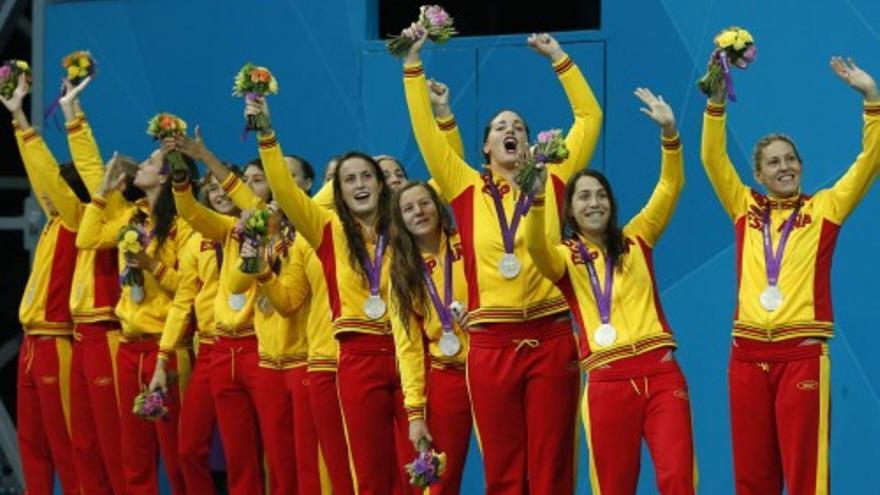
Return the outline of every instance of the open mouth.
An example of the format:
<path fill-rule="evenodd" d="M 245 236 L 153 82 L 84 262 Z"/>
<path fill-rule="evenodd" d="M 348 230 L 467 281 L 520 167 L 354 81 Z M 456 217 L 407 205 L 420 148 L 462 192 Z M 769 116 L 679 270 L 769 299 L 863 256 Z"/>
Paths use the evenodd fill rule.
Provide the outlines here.
<path fill-rule="evenodd" d="M 777 175 L 777 180 L 778 182 L 787 183 L 793 182 L 795 179 L 795 175 L 791 173 L 786 173 L 778 176 Z"/>
<path fill-rule="evenodd" d="M 511 153 L 516 151 L 518 146 L 518 142 L 516 138 L 512 137 L 508 137 L 504 139 L 503 144 L 505 151 Z"/>
<path fill-rule="evenodd" d="M 354 199 L 358 201 L 362 201 L 367 199 L 370 197 L 370 193 L 367 191 L 359 191 L 354 194 Z"/>

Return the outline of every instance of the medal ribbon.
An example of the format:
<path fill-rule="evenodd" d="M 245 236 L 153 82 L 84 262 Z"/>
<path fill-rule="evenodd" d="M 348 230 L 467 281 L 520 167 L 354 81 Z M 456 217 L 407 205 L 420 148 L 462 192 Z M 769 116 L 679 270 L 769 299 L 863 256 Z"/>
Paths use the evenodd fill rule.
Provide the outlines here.
<path fill-rule="evenodd" d="M 453 260 L 451 248 L 447 240 L 444 270 L 444 301 L 440 300 L 439 293 L 434 282 L 427 265 L 423 261 L 424 269 L 423 276 L 433 304 L 438 315 L 444 332 L 451 332 L 453 327 L 452 316 L 449 307 L 452 302 L 452 266 Z"/>
<path fill-rule="evenodd" d="M 763 235 L 764 251 L 767 277 L 769 285 L 773 286 L 777 286 L 778 279 L 781 268 L 783 255 L 789 236 L 793 229 L 794 223 L 800 209 L 800 202 L 784 223 L 776 253 L 773 250 L 770 230 L 771 226 L 770 208 L 769 206 L 764 210 L 763 225 Z"/>
<path fill-rule="evenodd" d="M 577 246 L 581 257 L 585 262 L 589 276 L 593 293 L 598 307 L 601 322 L 605 324 L 609 323 L 611 312 L 611 300 L 613 285 L 613 263 L 607 260 L 605 267 L 605 288 L 604 293 L 599 283 L 597 272 L 591 256 L 582 242 L 579 240 Z"/>
<path fill-rule="evenodd" d="M 506 214 L 504 209 L 501 195 L 490 171 L 488 174 L 488 187 L 494 202 L 503 238 L 505 253 L 510 254 L 514 253 L 514 242 L 516 233 L 521 219 L 529 210 L 534 198 L 533 196 L 523 193 L 518 198 L 510 224 L 508 224 Z"/>
<path fill-rule="evenodd" d="M 384 251 L 387 243 L 387 239 L 384 233 L 379 235 L 374 260 L 365 255 L 363 261 L 367 272 L 370 288 L 370 296 L 378 296 L 379 292 L 380 282 Z"/>

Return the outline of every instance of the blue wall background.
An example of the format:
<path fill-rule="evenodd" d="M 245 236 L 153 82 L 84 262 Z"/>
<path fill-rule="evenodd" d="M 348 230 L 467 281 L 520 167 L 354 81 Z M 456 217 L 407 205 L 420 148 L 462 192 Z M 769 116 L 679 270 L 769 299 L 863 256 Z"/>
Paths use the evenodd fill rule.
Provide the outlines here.
<path fill-rule="evenodd" d="M 806 192 L 829 186 L 845 171 L 860 149 L 861 105 L 858 95 L 838 80 L 827 65 L 832 54 L 850 55 L 880 79 L 880 3 L 869 0 L 818 1 L 605 0 L 601 30 L 558 34 L 602 100 L 606 118 L 602 142 L 591 164 L 609 174 L 627 219 L 647 200 L 658 173 L 658 131 L 639 111 L 633 88 L 644 85 L 663 95 L 676 111 L 686 151 L 687 184 L 674 219 L 658 248 L 657 269 L 667 315 L 680 341 L 679 357 L 691 385 L 701 493 L 733 493 L 725 374 L 735 285 L 731 226 L 713 194 L 698 160 L 703 97 L 692 84 L 704 67 L 715 31 L 732 23 L 745 26 L 756 36 L 760 58 L 748 71 L 735 74 L 740 103 L 730 104 L 730 153 L 745 180 L 750 181 L 751 144 L 767 132 L 782 131 L 794 137 L 804 158 Z M 401 156 L 412 176 L 426 176 L 407 121 L 398 62 L 385 53 L 382 43 L 371 38 L 377 27 L 375 1 L 346 0 L 300 1 L 108 0 L 51 3 L 46 7 L 45 79 L 50 99 L 62 73 L 57 63 L 70 50 L 89 48 L 100 62 L 100 73 L 83 100 L 106 157 L 115 149 L 144 157 L 153 146 L 144 132 L 147 119 L 158 110 L 175 111 L 192 125 L 200 124 L 208 144 L 227 161 L 242 162 L 256 155 L 254 141 L 241 142 L 241 102 L 229 96 L 233 74 L 247 59 L 271 67 L 281 83 L 281 93 L 271 99 L 275 125 L 286 148 L 309 158 L 319 167 L 334 154 L 353 148 Z M 836 493 L 880 493 L 880 397 L 880 360 L 872 359 L 879 319 L 872 311 L 880 265 L 872 256 L 880 240 L 874 219 L 880 206 L 880 191 L 875 187 L 850 219 L 839 240 L 833 278 L 838 328 L 832 347 L 833 372 L 832 481 Z M 527 117 L 533 130 L 569 125 L 570 118 L 561 89 L 544 60 L 526 49 L 523 36 L 457 38 L 443 48 L 428 48 L 425 58 L 428 74 L 450 84 L 470 163 L 478 163 L 479 133 L 488 116 L 503 107 L 514 107 Z M 467 469 L 464 494 L 481 492 L 482 468 L 474 448 Z M 656 494 L 650 460 L 646 455 L 638 494 Z M 60 158 L 68 154 L 63 135 L 47 128 L 47 137 Z M 579 493 L 589 493 L 585 455 L 581 451 Z"/>

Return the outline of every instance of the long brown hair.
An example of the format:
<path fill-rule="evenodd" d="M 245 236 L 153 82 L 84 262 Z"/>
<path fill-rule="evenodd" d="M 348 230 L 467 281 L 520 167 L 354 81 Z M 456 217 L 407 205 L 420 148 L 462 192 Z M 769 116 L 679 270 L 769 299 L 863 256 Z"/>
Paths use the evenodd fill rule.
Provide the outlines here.
<path fill-rule="evenodd" d="M 349 256 L 349 263 L 361 276 L 364 282 L 369 284 L 369 278 L 364 263 L 368 253 L 360 224 L 351 212 L 344 200 L 341 188 L 340 172 L 345 162 L 353 158 L 359 158 L 367 162 L 372 169 L 380 188 L 377 209 L 378 218 L 376 228 L 377 234 L 387 233 L 390 224 L 388 208 L 382 206 L 388 204 L 391 195 L 390 190 L 385 184 L 382 171 L 378 163 L 370 156 L 358 151 L 350 151 L 339 157 L 338 164 L 334 172 L 333 182 L 334 202 L 335 210 L 341 221 L 348 244 Z"/>
<path fill-rule="evenodd" d="M 610 213 L 608 222 L 606 226 L 606 255 L 611 261 L 616 270 L 622 270 L 621 258 L 626 251 L 625 239 L 622 230 L 618 225 L 618 205 L 608 180 L 602 173 L 592 169 L 583 169 L 570 178 L 565 188 L 565 202 L 563 227 L 569 229 L 568 237 L 576 239 L 579 231 L 571 206 L 577 183 L 582 177 L 591 177 L 598 181 L 605 190 L 610 204 Z M 566 237 L 566 232 L 562 232 L 563 237 Z"/>
<path fill-rule="evenodd" d="M 448 208 L 433 188 L 425 182 L 418 181 L 408 183 L 393 194 L 389 207 L 391 220 L 390 239 L 389 245 L 392 249 L 391 277 L 392 281 L 392 296 L 399 309 L 402 322 L 408 335 L 410 331 L 410 320 L 417 315 L 430 315 L 430 298 L 424 279 L 424 268 L 423 257 L 414 237 L 406 227 L 400 208 L 400 197 L 406 191 L 415 187 L 422 187 L 427 191 L 438 213 L 439 219 L 439 227 L 447 237 L 454 233 L 454 224 Z"/>

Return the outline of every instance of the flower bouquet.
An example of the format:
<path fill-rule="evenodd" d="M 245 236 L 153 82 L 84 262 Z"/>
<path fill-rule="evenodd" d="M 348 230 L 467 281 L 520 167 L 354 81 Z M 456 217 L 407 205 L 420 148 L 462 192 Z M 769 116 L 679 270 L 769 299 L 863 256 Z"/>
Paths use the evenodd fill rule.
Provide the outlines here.
<path fill-rule="evenodd" d="M 413 485 L 420 488 L 425 488 L 440 481 L 446 466 L 446 457 L 445 453 L 439 453 L 432 449 L 429 442 L 424 438 L 420 440 L 418 448 L 419 452 L 415 460 L 404 467 L 409 477 L 409 482 Z"/>
<path fill-rule="evenodd" d="M 145 389 L 135 397 L 132 410 L 133 414 L 144 419 L 152 421 L 156 421 L 160 419 L 167 419 L 168 409 L 165 405 L 164 400 L 164 393 L 160 390 L 156 390 L 151 392 Z"/>
<path fill-rule="evenodd" d="M 268 234 L 271 212 L 267 209 L 257 209 L 245 212 L 236 225 L 235 229 L 235 233 L 242 243 L 247 242 L 254 246 L 265 243 Z M 257 257 L 242 257 L 242 262 L 240 268 L 242 272 L 246 273 L 255 274 L 259 272 L 259 261 Z"/>
<path fill-rule="evenodd" d="M 152 118 L 148 122 L 147 134 L 157 141 L 167 138 L 185 134 L 187 127 L 186 122 L 172 114 L 163 112 L 157 114 Z M 186 174 L 188 174 L 188 168 L 182 154 L 177 150 L 171 150 L 166 155 L 166 159 L 171 167 L 175 181 L 185 180 Z"/>
<path fill-rule="evenodd" d="M 753 38 L 749 32 L 737 26 L 733 26 L 723 30 L 715 36 L 714 43 L 716 47 L 711 56 L 707 72 L 697 83 L 700 90 L 707 96 L 712 96 L 723 81 L 726 86 L 727 97 L 731 101 L 736 101 L 736 97 L 730 70 L 731 65 L 741 69 L 747 68 L 756 58 L 757 50 Z"/>
<path fill-rule="evenodd" d="M 11 98 L 18 84 L 19 77 L 24 74 L 29 87 L 32 80 L 32 76 L 31 69 L 28 63 L 22 60 L 17 60 L 11 59 L 0 65 L 0 96 L 7 99 Z"/>
<path fill-rule="evenodd" d="M 266 67 L 258 66 L 248 61 L 240 70 L 235 77 L 233 89 L 233 95 L 239 97 L 243 97 L 250 101 L 264 97 L 269 94 L 278 94 L 278 84 L 276 79 Z M 269 127 L 269 122 L 267 117 L 263 114 L 256 115 L 248 115 L 246 127 L 245 131 L 266 131 Z"/>
<path fill-rule="evenodd" d="M 531 194 L 537 192 L 534 191 L 536 179 L 541 172 L 540 168 L 549 163 L 561 163 L 568 158 L 569 152 L 566 146 L 565 140 L 560 129 L 552 129 L 554 130 L 543 131 L 538 134 L 538 140 L 531 150 L 530 156 L 525 163 L 516 174 L 515 180 L 521 191 Z"/>
<path fill-rule="evenodd" d="M 417 33 L 420 37 L 425 30 L 430 40 L 436 43 L 444 43 L 450 39 L 454 35 L 458 34 L 453 25 L 453 19 L 444 8 L 438 5 L 424 5 L 420 7 L 420 14 L 417 22 L 421 31 Z M 397 35 L 391 37 L 386 43 L 386 47 L 393 56 L 400 58 L 406 55 L 416 40 L 402 35 Z"/>
<path fill-rule="evenodd" d="M 133 223 L 127 225 L 122 228 L 119 234 L 117 247 L 118 251 L 128 257 L 136 255 L 144 251 L 148 243 L 146 233 L 142 227 Z M 120 282 L 123 287 L 130 287 L 130 296 L 132 301 L 137 305 L 144 300 L 144 275 L 142 269 L 136 267 L 126 266 L 123 271 L 120 277 Z"/>
<path fill-rule="evenodd" d="M 97 65 L 89 51 L 75 51 L 69 54 L 62 59 L 62 65 L 66 72 L 66 79 L 74 86 L 78 85 L 89 76 L 93 76 L 96 72 Z"/>

